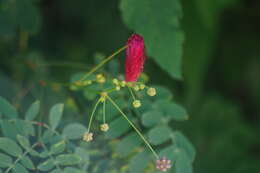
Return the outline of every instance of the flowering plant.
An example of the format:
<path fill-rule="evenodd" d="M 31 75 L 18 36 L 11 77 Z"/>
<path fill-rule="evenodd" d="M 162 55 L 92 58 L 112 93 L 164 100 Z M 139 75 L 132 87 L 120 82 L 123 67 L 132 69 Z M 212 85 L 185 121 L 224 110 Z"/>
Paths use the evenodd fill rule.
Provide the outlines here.
<path fill-rule="evenodd" d="M 104 59 L 88 72 L 81 74 L 77 74 L 73 76 L 70 83 L 60 83 L 44 80 L 40 80 L 39 84 L 43 88 L 49 87 L 58 92 L 62 87 L 69 88 L 70 92 L 74 94 L 73 99 L 67 100 L 66 107 L 74 107 L 77 99 L 77 95 L 84 96 L 84 100 L 89 103 L 89 101 L 96 100 L 95 104 L 90 112 L 89 116 L 83 116 L 89 120 L 87 127 L 79 123 L 72 123 L 65 125 L 61 124 L 64 106 L 63 104 L 55 104 L 50 110 L 48 122 L 44 122 L 41 115 L 37 120 L 37 116 L 40 112 L 40 101 L 33 103 L 25 114 L 25 119 L 19 119 L 18 114 L 14 107 L 3 98 L 0 98 L 0 111 L 3 115 L 1 122 L 3 126 L 3 133 L 5 137 L 0 138 L 0 148 L 5 154 L 0 155 L 6 162 L 0 164 L 5 169 L 5 173 L 23 170 L 24 173 L 29 169 L 44 172 L 50 171 L 58 173 L 63 171 L 73 173 L 87 170 L 93 172 L 97 169 L 94 165 L 100 168 L 101 163 L 94 161 L 97 153 L 111 156 L 111 165 L 118 164 L 117 160 L 121 160 L 121 158 L 130 159 L 130 166 L 119 166 L 122 173 L 128 170 L 132 173 L 147 171 L 151 172 L 156 169 L 164 172 L 168 171 L 172 167 L 178 172 L 182 172 L 183 169 L 191 169 L 191 164 L 195 156 L 195 152 L 192 146 L 187 139 L 179 132 L 172 129 L 171 124 L 172 120 L 188 120 L 187 113 L 183 107 L 171 101 L 172 97 L 170 91 L 161 87 L 148 87 L 148 77 L 142 73 L 146 57 L 144 40 L 140 35 L 134 34 L 128 39 L 127 44 L 111 55 Z M 125 68 L 125 78 L 120 74 L 112 75 L 103 67 L 108 61 L 126 49 Z M 104 139 L 97 132 L 96 127 L 106 134 L 106 142 L 109 146 L 99 146 L 99 152 L 95 153 L 87 152 L 91 149 L 94 150 L 97 143 L 104 143 Z M 111 172 L 115 171 L 113 166 L 106 166 L 106 172 Z M 35 164 L 29 157 L 38 157 L 39 159 Z M 23 131 L 14 131 L 13 128 L 23 127 Z M 143 142 L 147 147 L 141 147 Z M 12 157 L 17 157 L 13 162 Z M 152 152 L 146 152 L 148 148 Z M 129 95 L 131 100 L 129 105 Z M 130 127 L 135 131 L 133 133 Z M 151 157 L 150 153 L 155 156 Z M 61 133 L 59 129 L 63 129 Z"/>

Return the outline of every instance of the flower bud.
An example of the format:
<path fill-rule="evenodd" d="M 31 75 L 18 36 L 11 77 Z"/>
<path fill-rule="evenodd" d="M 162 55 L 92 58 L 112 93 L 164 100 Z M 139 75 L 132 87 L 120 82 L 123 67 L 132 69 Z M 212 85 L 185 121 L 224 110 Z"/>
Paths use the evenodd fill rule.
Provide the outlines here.
<path fill-rule="evenodd" d="M 156 94 L 156 89 L 154 88 L 150 88 L 147 90 L 147 94 L 150 96 L 155 96 Z"/>
<path fill-rule="evenodd" d="M 87 142 L 89 142 L 93 140 L 93 133 L 87 132 L 83 135 L 83 140 Z"/>
<path fill-rule="evenodd" d="M 120 83 L 121 87 L 125 87 L 126 85 L 126 81 L 123 81 Z"/>
<path fill-rule="evenodd" d="M 145 86 L 144 84 L 140 84 L 139 88 L 142 90 L 146 87 Z"/>
<path fill-rule="evenodd" d="M 140 89 L 138 85 L 136 85 L 132 88 L 136 91 L 140 91 L 138 90 Z"/>
<path fill-rule="evenodd" d="M 113 84 L 118 85 L 119 85 L 119 83 L 118 79 L 115 78 L 112 80 Z"/>
<path fill-rule="evenodd" d="M 98 74 L 97 76 L 96 74 L 96 79 L 98 83 L 105 83 L 106 79 L 105 78 L 102 74 Z"/>
<path fill-rule="evenodd" d="M 114 88 L 118 91 L 121 89 L 120 86 L 116 86 L 116 88 Z"/>
<path fill-rule="evenodd" d="M 92 81 L 90 80 L 86 80 L 84 81 L 83 82 L 83 86 L 91 85 L 92 83 Z"/>
<path fill-rule="evenodd" d="M 107 92 L 103 92 L 100 94 L 101 98 L 100 96 L 100 101 L 103 102 L 105 101 L 107 96 Z"/>
<path fill-rule="evenodd" d="M 138 108 L 142 105 L 141 104 L 140 100 L 134 100 L 132 104 L 133 104 L 133 107 Z"/>
<path fill-rule="evenodd" d="M 109 130 L 109 125 L 106 123 L 100 125 L 100 130 L 105 132 Z"/>
<path fill-rule="evenodd" d="M 165 157 L 164 157 L 161 159 L 156 160 L 156 169 L 157 169 L 164 172 L 168 171 L 169 168 L 170 170 L 171 166 L 171 160 L 169 160 Z"/>

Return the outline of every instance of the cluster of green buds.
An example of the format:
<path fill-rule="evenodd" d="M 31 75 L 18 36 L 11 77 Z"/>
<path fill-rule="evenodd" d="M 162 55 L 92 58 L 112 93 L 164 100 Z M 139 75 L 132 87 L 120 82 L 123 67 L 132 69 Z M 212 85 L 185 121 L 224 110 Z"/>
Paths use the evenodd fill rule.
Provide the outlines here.
<path fill-rule="evenodd" d="M 127 83 L 128 88 L 133 98 L 132 106 L 135 108 L 137 108 L 141 107 L 141 101 L 136 98 L 136 96 L 135 92 L 140 92 L 138 91 L 146 90 L 147 95 L 150 96 L 155 96 L 156 94 L 156 89 L 151 87 L 146 86 L 144 83 L 140 83 L 132 82 L 131 83 Z"/>
<path fill-rule="evenodd" d="M 82 79 L 74 81 L 71 85 L 70 83 L 70 90 L 75 91 L 81 88 L 87 87 L 88 86 L 94 83 L 100 84 L 104 84 L 106 82 L 106 78 L 103 74 L 99 73 L 101 74 L 97 74 L 95 77 L 95 79 L 89 80 L 91 79 L 85 80 Z"/>

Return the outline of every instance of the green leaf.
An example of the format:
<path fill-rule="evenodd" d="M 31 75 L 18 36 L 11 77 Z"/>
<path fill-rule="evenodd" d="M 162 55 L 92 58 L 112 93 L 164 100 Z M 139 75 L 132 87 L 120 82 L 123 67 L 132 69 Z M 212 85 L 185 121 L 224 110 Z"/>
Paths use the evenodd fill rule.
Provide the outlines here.
<path fill-rule="evenodd" d="M 135 155 L 131 160 L 129 166 L 129 172 L 132 173 L 143 173 L 145 168 L 146 168 L 150 160 L 151 159 L 148 151 L 144 151 L 142 152 L 141 152 Z"/>
<path fill-rule="evenodd" d="M 54 137 L 54 132 L 50 129 L 46 129 L 43 133 L 42 137 L 42 141 L 45 143 L 49 143 Z"/>
<path fill-rule="evenodd" d="M 135 0 L 121 0 L 121 4 L 120 6 L 122 13 L 123 19 L 129 28 L 140 34 L 144 37 L 148 55 L 155 59 L 158 64 L 173 77 L 178 79 L 182 78 L 181 70 L 182 46 L 184 39 L 184 35 L 180 28 L 180 24 L 179 20 L 182 16 L 182 11 L 181 6 L 178 0 L 164 0 L 163 2 L 156 0 L 141 0 L 143 1 Z M 159 10 L 158 9 L 162 9 L 159 14 L 154 12 Z"/>
<path fill-rule="evenodd" d="M 17 137 L 17 139 L 20 145 L 25 149 L 26 149 L 30 148 L 30 144 L 29 140 L 25 137 L 18 134 Z"/>
<path fill-rule="evenodd" d="M 172 145 L 167 147 L 162 149 L 159 154 L 160 157 L 165 157 L 173 162 L 174 162 L 175 162 L 178 157 L 179 153 L 181 152 L 176 146 Z M 172 163 L 174 164 L 176 163 Z"/>
<path fill-rule="evenodd" d="M 63 165 L 72 165 L 79 164 L 81 161 L 81 157 L 75 154 L 62 154 L 64 155 L 60 155 L 56 157 L 56 160 L 58 164 Z"/>
<path fill-rule="evenodd" d="M 9 120 L 3 119 L 5 120 L 0 121 L 0 123 L 4 136 L 14 139 L 18 138 L 17 137 L 17 134 L 19 134 L 23 136 L 27 136 L 31 135 L 34 136 L 35 134 L 35 130 L 32 124 L 26 121 L 19 119 L 15 119 Z"/>
<path fill-rule="evenodd" d="M 173 119 L 179 121 L 187 120 L 188 118 L 188 114 L 185 109 L 181 106 L 172 102 L 165 100 L 158 100 L 154 105 L 155 108 L 159 110 L 162 110 L 165 115 L 166 116 L 171 119 Z"/>
<path fill-rule="evenodd" d="M 64 105 L 59 103 L 59 104 L 54 105 L 51 109 L 50 111 L 49 118 L 49 122 L 52 128 L 52 129 L 56 129 L 56 128 L 58 125 L 61 119 L 63 112 Z"/>
<path fill-rule="evenodd" d="M 114 120 L 109 124 L 110 128 L 108 132 L 105 134 L 110 138 L 116 138 L 120 136 L 126 132 L 130 129 L 130 125 L 128 123 L 123 117 L 119 117 Z"/>
<path fill-rule="evenodd" d="M 76 154 L 81 157 L 82 162 L 89 162 L 89 154 L 86 149 L 79 147 L 78 146 L 75 150 L 75 154 Z"/>
<path fill-rule="evenodd" d="M 35 167 L 31 159 L 27 156 L 23 156 L 21 159 L 21 161 L 22 165 L 29 169 L 34 170 L 35 168 Z"/>
<path fill-rule="evenodd" d="M 190 173 L 194 172 L 192 170 L 192 165 L 189 159 L 185 153 L 184 152 L 180 152 L 182 153 L 179 153 L 179 155 L 176 161 L 175 166 L 176 173 Z"/>
<path fill-rule="evenodd" d="M 25 115 L 25 119 L 29 121 L 36 119 L 34 118 L 38 115 L 40 108 L 40 101 L 36 100 L 38 101 L 36 101 L 30 106 Z"/>
<path fill-rule="evenodd" d="M 23 31 L 30 32 L 28 33 L 34 34 L 39 31 L 41 23 L 41 18 L 39 10 L 36 7 L 31 0 L 20 0 L 19 1 L 15 1 L 11 3 L 8 3 L 8 9 L 7 7 L 4 14 L 9 18 L 7 19 L 6 19 L 5 23 L 3 23 L 8 25 L 6 29 L 5 30 L 9 29 L 12 30 L 17 27 Z"/>
<path fill-rule="evenodd" d="M 51 173 L 63 173 L 65 172 L 59 169 L 55 169 L 50 172 Z"/>
<path fill-rule="evenodd" d="M 52 154 L 56 154 L 60 153 L 64 151 L 66 146 L 65 141 L 61 141 L 51 146 L 50 153 Z"/>
<path fill-rule="evenodd" d="M 36 157 L 40 157 L 40 153 L 33 149 L 29 149 L 29 154 L 32 156 Z"/>
<path fill-rule="evenodd" d="M 155 100 L 160 99 L 169 100 L 173 98 L 173 95 L 171 91 L 167 88 L 160 86 L 154 86 L 154 87 L 156 90 L 156 95 L 154 96 Z"/>
<path fill-rule="evenodd" d="M 41 163 L 37 166 L 37 170 L 38 169 L 42 171 L 48 171 L 52 169 L 55 165 L 54 166 L 54 161 L 51 159 L 49 159 Z"/>
<path fill-rule="evenodd" d="M 18 114 L 15 107 L 12 106 L 7 100 L 0 96 L 0 112 L 6 116 L 7 117 L 11 118 L 15 118 L 19 115 Z"/>
<path fill-rule="evenodd" d="M 8 138 L 2 137 L 0 137 L 0 149 L 13 156 L 18 156 L 22 154 L 22 149 L 12 140 Z"/>
<path fill-rule="evenodd" d="M 72 123 L 68 125 L 63 129 L 63 133 L 62 133 L 65 138 L 70 139 L 78 139 L 82 138 L 83 134 L 87 131 L 86 127 L 81 124 L 77 123 Z"/>
<path fill-rule="evenodd" d="M 41 151 L 43 152 L 39 153 L 39 157 L 43 158 L 47 158 L 49 156 L 49 152 L 45 151 Z"/>
<path fill-rule="evenodd" d="M 185 109 L 181 106 L 177 104 L 172 103 L 168 110 L 168 112 L 169 110 L 168 115 L 171 115 L 172 116 L 174 120 L 178 120 L 180 121 L 189 119 L 188 118 L 188 114 Z"/>
<path fill-rule="evenodd" d="M 86 172 L 79 169 L 71 167 L 68 167 L 64 169 L 64 173 L 84 173 Z"/>
<path fill-rule="evenodd" d="M 186 154 L 187 158 L 191 160 L 189 161 L 193 161 L 195 158 L 195 154 L 196 154 L 194 146 L 190 143 L 190 142 L 182 133 L 177 131 L 173 133 L 173 143 L 175 143 L 176 147 L 177 147 L 181 150 L 183 150 Z"/>
<path fill-rule="evenodd" d="M 0 153 L 0 167 L 4 168 L 9 167 L 12 163 L 12 158 L 9 156 L 2 153 Z"/>
<path fill-rule="evenodd" d="M 142 117 L 142 124 L 147 127 L 150 127 L 155 125 L 159 123 L 160 123 L 160 122 L 163 117 L 163 113 L 160 111 L 155 110 L 153 111 L 145 112 Z"/>
<path fill-rule="evenodd" d="M 139 146 L 142 142 L 139 136 L 134 132 L 130 134 L 129 134 L 120 141 L 116 147 L 116 151 L 120 156 L 125 157 L 130 154 L 133 150 Z"/>
<path fill-rule="evenodd" d="M 2 119 L 4 120 L 0 120 L 1 128 L 3 130 L 1 130 L 3 134 L 3 136 L 13 139 L 16 139 L 16 135 L 18 134 L 18 130 L 16 126 L 14 121 L 6 120 L 8 119 Z"/>
<path fill-rule="evenodd" d="M 161 144 L 167 141 L 170 137 L 171 133 L 171 129 L 169 127 L 165 126 L 160 126 L 153 128 L 148 132 L 148 136 L 149 140 L 152 144 L 157 145 Z"/>
<path fill-rule="evenodd" d="M 26 136 L 30 136 L 28 135 L 35 136 L 35 129 L 33 125 L 29 122 L 22 120 L 21 120 L 17 122 L 18 123 L 16 124 L 21 126 L 21 129 L 23 133 L 20 134 L 24 134 Z"/>
<path fill-rule="evenodd" d="M 16 163 L 15 167 L 13 169 L 13 173 L 29 173 L 26 168 L 25 168 L 21 165 L 22 164 Z"/>

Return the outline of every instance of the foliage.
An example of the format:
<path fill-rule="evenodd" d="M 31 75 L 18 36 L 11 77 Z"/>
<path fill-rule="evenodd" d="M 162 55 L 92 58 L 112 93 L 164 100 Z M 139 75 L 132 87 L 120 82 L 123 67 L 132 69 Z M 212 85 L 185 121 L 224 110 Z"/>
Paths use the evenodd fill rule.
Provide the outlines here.
<path fill-rule="evenodd" d="M 155 59 L 158 64 L 172 76 L 179 79 L 182 78 L 181 69 L 182 45 L 184 40 L 184 36 L 182 31 L 180 27 L 180 22 L 179 20 L 182 16 L 182 11 L 181 6 L 178 0 L 167 0 L 162 3 L 156 0 L 145 0 L 141 1 L 135 0 L 130 1 L 126 0 L 122 0 L 120 5 L 122 12 L 123 18 L 126 23 L 129 27 L 131 29 L 138 33 L 142 34 L 145 38 L 147 46 L 148 55 Z M 164 9 L 159 13 L 155 13 L 153 12 L 159 9 Z M 146 17 L 149 16 L 149 19 Z"/>
<path fill-rule="evenodd" d="M 48 116 L 49 124 L 37 121 L 37 115 L 41 115 L 40 108 L 40 102 L 36 101 L 30 105 L 23 118 L 18 117 L 16 109 L 6 100 L 1 97 L 1 111 L 2 115 L 1 124 L 1 128 L 4 136 L 0 140 L 0 148 L 3 152 L 1 155 L 1 166 L 7 172 L 12 170 L 15 172 L 29 172 L 29 170 L 37 170 L 45 172 L 60 172 L 68 170 L 72 172 L 79 172 L 87 170 L 91 172 L 97 172 L 92 169 L 86 169 L 95 162 L 91 160 L 96 154 L 90 154 L 92 151 L 85 147 L 81 137 L 87 130 L 84 125 L 77 123 L 70 123 L 61 128 L 62 133 L 56 130 L 59 126 L 63 113 L 64 105 L 59 103 L 52 106 Z M 128 109 L 127 102 L 124 107 L 132 121 L 137 122 L 140 117 L 142 119 L 142 123 L 146 126 L 145 131 L 147 132 L 148 140 L 155 146 L 159 146 L 165 143 L 164 147 L 159 147 L 160 152 L 160 156 L 166 156 L 172 160 L 176 168 L 176 172 L 191 172 L 192 168 L 191 164 L 194 160 L 195 152 L 193 147 L 185 137 L 179 132 L 174 130 L 168 125 L 171 120 L 183 120 L 187 119 L 187 112 L 180 106 L 173 103 L 170 97 L 161 97 L 163 93 L 171 93 L 166 88 L 158 87 L 158 95 L 152 100 L 145 98 L 145 91 L 140 92 L 138 96 L 140 98 L 144 97 L 142 100 L 144 105 L 140 111 Z M 152 158 L 149 152 L 145 151 L 146 149 L 142 147 L 142 143 L 136 133 L 132 132 L 129 125 L 125 123 L 125 130 L 122 129 L 122 124 L 125 120 L 120 117 L 115 117 L 119 115 L 112 106 L 108 104 L 108 108 L 107 116 L 112 120 L 110 124 L 110 129 L 106 136 L 110 139 L 121 138 L 113 144 L 112 149 L 121 158 L 127 158 L 130 164 L 128 168 L 130 172 L 143 172 L 151 162 Z M 128 96 L 124 92 L 113 96 L 122 104 L 128 101 L 123 99 Z M 107 172 L 112 169 L 108 164 L 105 168 Z M 156 113 L 156 116 L 148 116 L 146 115 Z M 157 120 L 156 124 L 149 122 Z M 88 87 L 83 90 L 88 90 Z"/>

